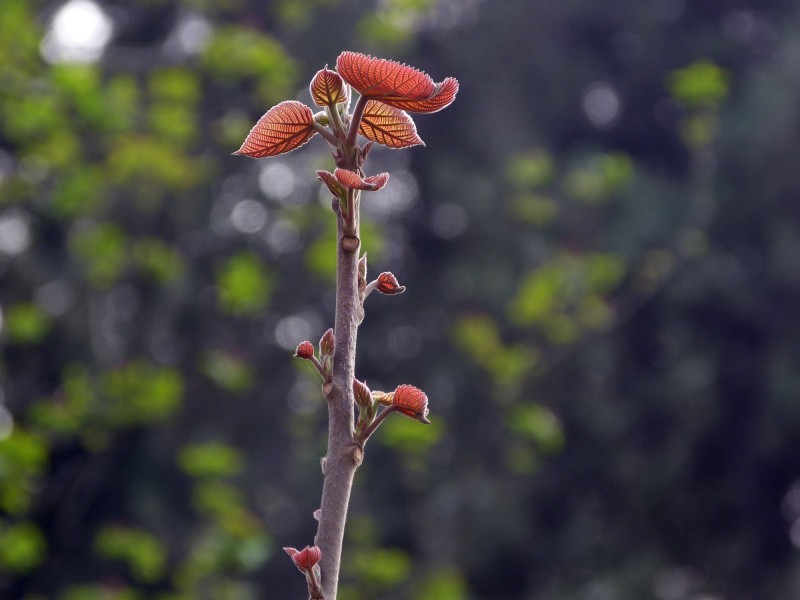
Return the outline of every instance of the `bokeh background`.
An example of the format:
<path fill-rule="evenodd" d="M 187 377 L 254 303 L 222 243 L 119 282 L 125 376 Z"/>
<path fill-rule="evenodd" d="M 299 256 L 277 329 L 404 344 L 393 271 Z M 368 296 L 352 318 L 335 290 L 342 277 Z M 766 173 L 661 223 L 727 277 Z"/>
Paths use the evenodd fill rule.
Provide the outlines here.
<path fill-rule="evenodd" d="M 369 297 L 360 339 L 357 375 L 379 390 L 410 382 L 429 393 L 433 425 L 392 416 L 370 442 L 354 490 L 343 566 L 342 600 L 787 600 L 800 597 L 800 5 L 792 0 L 224 0 L 3 0 L 0 15 L 0 597 L 9 600 L 240 600 L 305 598 L 304 584 L 280 548 L 312 543 L 321 486 L 319 459 L 325 449 L 326 411 L 314 373 L 290 356 L 300 340 L 316 340 L 333 322 L 334 218 L 313 170 L 333 166 L 320 138 L 291 154 L 260 161 L 231 156 L 257 118 L 282 99 L 309 101 L 307 81 L 346 48 L 399 60 L 462 83 L 456 103 L 439 114 L 415 118 L 426 148 L 372 152 L 368 171 L 393 173 L 387 188 L 364 199 L 364 241 L 372 275 L 390 269 L 409 290 L 401 297 Z"/>

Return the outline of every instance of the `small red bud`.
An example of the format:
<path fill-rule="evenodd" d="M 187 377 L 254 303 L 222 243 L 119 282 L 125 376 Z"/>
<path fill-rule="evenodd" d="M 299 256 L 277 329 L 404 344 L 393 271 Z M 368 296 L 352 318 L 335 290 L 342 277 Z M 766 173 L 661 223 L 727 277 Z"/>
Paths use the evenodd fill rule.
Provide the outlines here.
<path fill-rule="evenodd" d="M 390 272 L 384 272 L 379 275 L 376 288 L 379 292 L 388 295 L 396 295 L 404 292 L 406 288 L 400 285 L 395 276 Z"/>
<path fill-rule="evenodd" d="M 392 402 L 398 412 L 427 424 L 431 423 L 427 418 L 429 411 L 427 406 L 428 402 L 426 394 L 419 389 L 410 385 L 404 384 L 396 388 Z"/>
<path fill-rule="evenodd" d="M 300 358 L 304 359 L 309 360 L 314 357 L 314 348 L 310 341 L 305 341 L 298 345 L 294 356 Z"/>
<path fill-rule="evenodd" d="M 291 547 L 282 548 L 289 555 L 297 568 L 304 572 L 308 572 L 318 563 L 321 558 L 321 550 L 316 546 L 307 546 L 301 551 Z"/>
<path fill-rule="evenodd" d="M 335 341 L 333 329 L 329 328 L 323 335 L 319 343 L 320 350 L 320 354 L 324 357 L 332 357 L 334 353 L 335 349 Z"/>

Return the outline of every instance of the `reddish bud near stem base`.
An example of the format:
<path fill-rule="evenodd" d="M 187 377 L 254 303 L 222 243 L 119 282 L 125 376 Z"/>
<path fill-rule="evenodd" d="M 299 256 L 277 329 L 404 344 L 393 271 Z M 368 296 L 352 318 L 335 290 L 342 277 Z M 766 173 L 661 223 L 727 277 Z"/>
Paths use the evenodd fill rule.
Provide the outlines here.
<path fill-rule="evenodd" d="M 410 385 L 405 384 L 397 387 L 394 393 L 392 403 L 398 412 L 427 424 L 431 423 L 427 418 L 429 411 L 427 406 L 428 400 L 426 394 L 419 389 Z"/>
<path fill-rule="evenodd" d="M 307 360 L 313 358 L 314 354 L 314 348 L 310 341 L 305 341 L 300 344 L 296 347 L 295 357 L 301 358 Z"/>
<path fill-rule="evenodd" d="M 377 191 L 384 187 L 388 181 L 389 177 L 389 173 L 382 173 L 364 178 L 363 179 L 355 172 L 340 168 L 336 168 L 334 175 L 338 182 L 345 187 L 355 189 L 367 191 Z"/>
<path fill-rule="evenodd" d="M 385 295 L 396 295 L 404 292 L 406 288 L 400 285 L 395 276 L 390 272 L 385 272 L 380 274 L 377 280 L 376 290 Z"/>
<path fill-rule="evenodd" d="M 323 357 L 333 357 L 335 350 L 335 341 L 333 329 L 329 328 L 323 335 L 319 342 L 320 352 Z"/>
<path fill-rule="evenodd" d="M 319 180 L 323 182 L 332 194 L 336 197 L 342 197 L 345 195 L 346 189 L 336 178 L 333 173 L 323 170 L 318 170 L 316 173 Z"/>
<path fill-rule="evenodd" d="M 368 407 L 372 405 L 372 395 L 366 384 L 354 378 L 353 383 L 354 401 L 360 407 Z"/>
<path fill-rule="evenodd" d="M 308 572 L 321 560 L 321 550 L 316 546 L 307 546 L 301 551 L 291 547 L 282 548 L 289 555 L 297 568 L 303 572 Z"/>

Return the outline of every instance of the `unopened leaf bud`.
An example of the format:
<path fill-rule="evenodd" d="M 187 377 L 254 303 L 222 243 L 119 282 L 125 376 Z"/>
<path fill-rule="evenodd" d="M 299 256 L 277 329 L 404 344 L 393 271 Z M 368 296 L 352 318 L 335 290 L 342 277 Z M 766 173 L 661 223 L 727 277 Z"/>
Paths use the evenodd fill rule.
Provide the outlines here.
<path fill-rule="evenodd" d="M 299 551 L 297 549 L 290 547 L 283 548 L 285 552 L 289 555 L 297 568 L 304 573 L 310 572 L 313 568 L 321 559 L 321 550 L 316 546 L 306 546 L 303 550 Z"/>
<path fill-rule="evenodd" d="M 373 403 L 372 395 L 366 384 L 354 378 L 353 383 L 354 401 L 361 408 L 365 408 L 370 407 Z"/>
<path fill-rule="evenodd" d="M 429 411 L 427 406 L 428 400 L 426 394 L 419 389 L 410 385 L 404 384 L 397 387 L 394 393 L 392 404 L 398 412 L 427 424 L 431 423 L 427 418 Z"/>
<path fill-rule="evenodd" d="M 395 276 L 390 272 L 383 272 L 378 276 L 376 288 L 380 293 L 388 295 L 396 295 L 404 292 L 406 288 L 400 285 Z"/>
<path fill-rule="evenodd" d="M 335 343 L 334 332 L 332 328 L 329 328 L 323 335 L 319 343 L 320 353 L 323 359 L 333 357 L 335 350 Z"/>
<path fill-rule="evenodd" d="M 314 357 L 314 348 L 310 341 L 305 341 L 297 346 L 296 351 L 294 356 L 300 358 L 304 359 L 309 360 Z"/>

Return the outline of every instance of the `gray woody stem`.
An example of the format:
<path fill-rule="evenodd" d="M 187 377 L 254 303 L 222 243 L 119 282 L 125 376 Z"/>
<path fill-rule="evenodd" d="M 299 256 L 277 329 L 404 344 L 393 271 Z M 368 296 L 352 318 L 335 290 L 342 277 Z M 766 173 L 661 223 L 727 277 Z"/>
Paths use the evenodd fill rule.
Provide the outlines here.
<path fill-rule="evenodd" d="M 362 450 L 354 441 L 354 401 L 352 385 L 355 373 L 356 336 L 363 309 L 358 297 L 359 220 L 357 216 L 359 198 L 355 197 L 350 223 L 346 223 L 338 210 L 338 232 L 336 304 L 334 333 L 335 345 L 332 379 L 323 389 L 329 407 L 329 427 L 327 460 L 325 461 L 323 490 L 316 544 L 321 550 L 322 589 L 325 600 L 336 600 L 343 541 L 348 505 L 355 472 L 363 457 Z"/>

